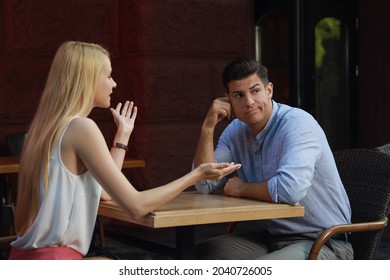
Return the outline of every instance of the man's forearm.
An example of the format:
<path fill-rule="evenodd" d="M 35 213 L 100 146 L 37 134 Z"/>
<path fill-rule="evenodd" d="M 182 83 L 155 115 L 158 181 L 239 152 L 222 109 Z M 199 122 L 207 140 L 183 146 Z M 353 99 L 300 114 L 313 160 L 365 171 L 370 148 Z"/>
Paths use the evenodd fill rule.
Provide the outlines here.
<path fill-rule="evenodd" d="M 243 196 L 249 198 L 258 200 L 263 201 L 272 202 L 272 198 L 268 190 L 268 181 L 264 181 L 262 182 L 252 183 L 248 183 L 243 194 Z"/>
<path fill-rule="evenodd" d="M 215 161 L 214 154 L 214 145 L 213 141 L 214 137 L 214 129 L 209 128 L 204 126 L 202 126 L 201 133 L 197 146 L 195 154 L 194 161 L 195 166 L 197 166 L 203 163 L 209 162 L 213 162 Z"/>
<path fill-rule="evenodd" d="M 269 192 L 268 187 L 268 181 L 259 182 L 245 183 L 236 177 L 229 180 L 224 189 L 225 194 L 230 196 L 239 197 L 243 197 L 251 199 L 263 201 L 272 202 L 272 198 Z"/>

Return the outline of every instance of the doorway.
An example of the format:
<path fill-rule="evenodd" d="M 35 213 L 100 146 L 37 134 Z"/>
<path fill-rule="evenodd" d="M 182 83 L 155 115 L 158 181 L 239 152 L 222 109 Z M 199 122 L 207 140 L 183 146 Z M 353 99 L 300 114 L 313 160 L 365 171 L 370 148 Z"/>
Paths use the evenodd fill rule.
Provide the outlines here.
<path fill-rule="evenodd" d="M 356 143 L 357 128 L 356 121 L 356 98 L 353 98 L 356 88 L 358 71 L 357 56 L 357 37 L 356 0 L 256 0 L 255 4 L 256 46 L 256 58 L 269 69 L 269 74 L 275 90 L 274 97 L 277 102 L 284 103 L 301 108 L 313 115 L 325 131 L 332 150 L 354 147 Z"/>

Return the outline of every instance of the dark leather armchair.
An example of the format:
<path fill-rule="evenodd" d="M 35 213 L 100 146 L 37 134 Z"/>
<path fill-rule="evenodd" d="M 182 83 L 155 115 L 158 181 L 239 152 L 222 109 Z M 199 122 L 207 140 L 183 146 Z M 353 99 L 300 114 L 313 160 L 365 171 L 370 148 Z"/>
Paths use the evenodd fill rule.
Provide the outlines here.
<path fill-rule="evenodd" d="M 375 255 L 382 236 L 383 230 L 387 225 L 390 202 L 390 157 L 377 149 L 349 149 L 335 152 L 334 155 L 339 172 L 350 200 L 352 211 L 352 224 L 348 225 L 336 225 L 326 230 L 317 238 L 312 247 L 309 259 L 316 259 L 319 252 L 328 239 L 335 234 L 344 233 L 349 233 L 349 239 L 353 247 L 355 259 L 375 259 Z"/>

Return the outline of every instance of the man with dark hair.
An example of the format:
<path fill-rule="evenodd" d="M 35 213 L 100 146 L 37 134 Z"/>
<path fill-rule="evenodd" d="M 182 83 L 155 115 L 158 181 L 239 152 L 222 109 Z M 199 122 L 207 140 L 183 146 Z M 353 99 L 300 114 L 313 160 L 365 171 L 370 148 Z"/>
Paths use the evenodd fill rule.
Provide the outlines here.
<path fill-rule="evenodd" d="M 277 103 L 273 99 L 273 84 L 268 80 L 267 69 L 256 61 L 251 59 L 236 59 L 228 64 L 223 71 L 223 80 L 227 96 L 215 99 L 203 123 L 194 161 L 194 166 L 207 162 L 234 162 L 242 164 L 241 169 L 237 170 L 235 176 L 217 181 L 205 180 L 196 185 L 197 190 L 203 193 L 213 192 L 222 187 L 226 195 L 278 203 L 295 204 L 299 203 L 305 207 L 305 217 L 256 221 L 256 227 L 250 232 L 238 232 L 210 239 L 197 245 L 197 257 L 204 259 L 307 259 L 314 240 L 322 230 L 336 224 L 351 223 L 351 211 L 349 201 L 340 177 L 330 148 L 323 130 L 311 115 L 300 109 Z M 353 259 L 353 250 L 347 235 L 342 234 L 331 239 L 319 254 L 318 259 Z M 215 151 L 213 142 L 215 129 L 218 123 L 225 118 L 232 120 L 222 133 Z"/>

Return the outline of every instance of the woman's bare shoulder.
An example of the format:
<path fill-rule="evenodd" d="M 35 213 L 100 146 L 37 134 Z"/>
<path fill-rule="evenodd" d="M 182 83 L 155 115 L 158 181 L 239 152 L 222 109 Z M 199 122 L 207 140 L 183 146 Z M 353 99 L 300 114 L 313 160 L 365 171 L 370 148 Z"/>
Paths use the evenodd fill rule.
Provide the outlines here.
<path fill-rule="evenodd" d="M 71 143 L 75 144 L 79 144 L 92 139 L 99 140 L 102 136 L 102 134 L 96 123 L 92 119 L 85 117 L 76 117 L 71 120 L 65 132 L 64 141 L 72 145 Z"/>
<path fill-rule="evenodd" d="M 74 117 L 70 122 L 68 128 L 69 131 L 77 133 L 80 132 L 84 133 L 93 132 L 99 131 L 98 127 L 94 120 L 91 119 L 86 117 Z"/>
<path fill-rule="evenodd" d="M 69 125 L 76 126 L 82 126 L 87 125 L 85 126 L 92 125 L 96 125 L 95 121 L 94 121 L 90 118 L 86 117 L 82 117 L 76 116 L 77 117 L 73 117 L 70 122 Z"/>

